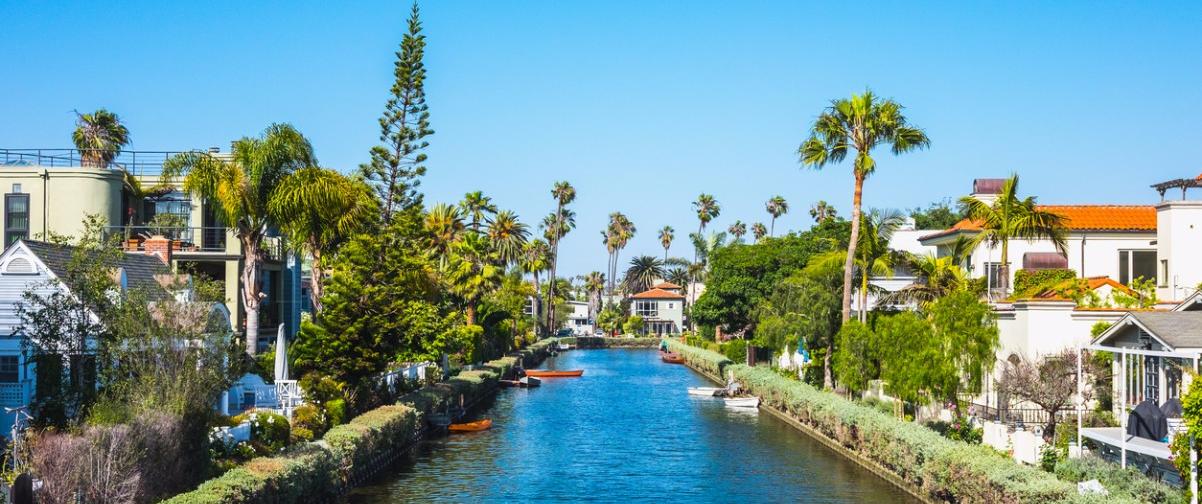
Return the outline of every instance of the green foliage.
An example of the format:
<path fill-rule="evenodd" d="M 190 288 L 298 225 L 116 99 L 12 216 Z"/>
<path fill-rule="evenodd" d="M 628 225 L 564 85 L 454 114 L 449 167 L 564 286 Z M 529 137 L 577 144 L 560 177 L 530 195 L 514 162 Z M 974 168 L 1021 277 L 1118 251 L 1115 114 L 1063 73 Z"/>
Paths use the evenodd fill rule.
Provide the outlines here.
<path fill-rule="evenodd" d="M 933 329 L 932 335 L 935 341 L 942 342 L 942 354 L 937 358 L 951 366 L 950 374 L 956 374 L 957 378 L 948 380 L 943 388 L 946 394 L 937 397 L 956 397 L 961 393 L 976 394 L 980 392 L 988 375 L 996 360 L 995 353 L 999 346 L 999 331 L 996 324 L 996 316 L 990 306 L 971 293 L 961 291 L 950 294 L 934 302 L 927 309 Z"/>
<path fill-rule="evenodd" d="M 293 412 L 292 424 L 292 434 L 297 437 L 306 440 L 311 440 L 315 437 L 321 437 L 326 431 L 330 424 L 323 408 L 313 404 L 306 404 L 296 408 Z M 308 434 L 307 438 L 303 436 L 298 432 L 302 430 Z"/>
<path fill-rule="evenodd" d="M 1038 270 L 1020 269 L 1014 272 L 1013 292 L 1016 299 L 1030 298 L 1051 291 L 1069 299 L 1077 299 L 1085 293 L 1070 289 L 1077 284 L 1071 282 L 1077 279 L 1076 271 L 1069 269 L 1046 269 Z"/>
<path fill-rule="evenodd" d="M 710 272 L 706 281 L 706 290 L 693 306 L 691 312 L 696 322 L 703 326 L 721 325 L 732 330 L 740 330 L 755 321 L 755 311 L 780 282 L 805 266 L 812 256 L 835 249 L 846 244 L 849 234 L 847 221 L 834 220 L 820 224 L 805 232 L 762 241 L 753 245 L 717 248 L 709 259 Z"/>
<path fill-rule="evenodd" d="M 644 318 L 638 315 L 631 315 L 623 325 L 624 332 L 628 334 L 642 334 L 644 327 Z"/>
<path fill-rule="evenodd" d="M 251 426 L 252 440 L 261 443 L 274 453 L 291 444 L 290 431 L 291 427 L 287 418 L 282 415 L 266 410 L 252 410 L 234 417 L 233 421 L 240 424 L 249 421 Z"/>
<path fill-rule="evenodd" d="M 723 343 L 721 345 L 722 354 L 732 361 L 737 362 L 746 362 L 747 356 L 747 342 L 744 340 L 738 339 L 734 339 Z"/>
<path fill-rule="evenodd" d="M 862 391 L 866 389 L 869 381 L 880 377 L 879 349 L 875 334 L 868 326 L 857 321 L 853 320 L 840 329 L 837 336 L 836 352 L 833 358 L 833 370 L 840 383 L 852 391 Z"/>
<path fill-rule="evenodd" d="M 918 207 L 910 211 L 910 217 L 914 219 L 915 228 L 925 230 L 941 230 L 949 228 L 964 218 L 963 212 L 958 208 L 954 207 L 949 200 L 944 200 L 932 203 L 925 209 Z"/>
<path fill-rule="evenodd" d="M 1132 280 L 1129 285 L 1130 289 L 1134 292 L 1128 293 L 1116 288 L 1111 295 L 1112 299 L 1116 305 L 1122 308 L 1135 308 L 1146 309 L 1155 307 L 1158 301 L 1155 279 L 1146 279 L 1139 277 Z"/>
<path fill-rule="evenodd" d="M 821 391 L 804 383 L 782 377 L 769 369 L 735 364 L 722 355 L 691 347 L 669 340 L 671 350 L 680 353 L 691 364 L 715 376 L 723 376 L 728 371 L 766 405 L 778 409 L 858 455 L 873 461 L 903 480 L 921 489 L 935 500 L 955 502 L 1099 502 L 1078 497 L 1075 484 L 1065 482 L 1046 472 L 1019 464 L 987 447 L 950 440 L 923 426 L 898 420 L 871 407 L 856 404 L 835 394 Z M 1145 497 L 1131 486 L 1106 485 L 1114 489 L 1104 502 L 1138 502 Z M 1146 478 L 1127 476 L 1127 485 L 1142 485 Z"/>
<path fill-rule="evenodd" d="M 608 334 L 612 334 L 620 329 L 622 324 L 622 313 L 620 309 L 613 304 L 607 304 L 597 316 L 597 326 Z"/>
<path fill-rule="evenodd" d="M 1166 504 L 1183 502 L 1185 497 L 1182 491 L 1153 480 L 1131 467 L 1124 469 L 1118 465 L 1093 456 L 1071 459 L 1062 457 L 1055 462 L 1053 471 L 1059 480 L 1074 483 L 1097 479 L 1114 497 L 1132 496 L 1137 497 L 1140 502 Z"/>

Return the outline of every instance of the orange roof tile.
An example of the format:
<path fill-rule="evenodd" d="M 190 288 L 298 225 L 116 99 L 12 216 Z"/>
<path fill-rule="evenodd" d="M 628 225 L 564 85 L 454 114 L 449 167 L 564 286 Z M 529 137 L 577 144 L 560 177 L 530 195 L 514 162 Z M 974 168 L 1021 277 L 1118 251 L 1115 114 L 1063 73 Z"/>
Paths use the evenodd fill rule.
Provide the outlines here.
<path fill-rule="evenodd" d="M 1134 293 L 1130 288 L 1114 280 L 1107 276 L 1086 277 L 1086 285 L 1089 290 L 1095 290 L 1104 286 L 1108 286 L 1126 293 L 1130 294 Z M 1058 296 L 1054 289 L 1050 289 L 1046 291 L 1038 294 L 1034 298 L 1041 299 L 1065 299 Z M 1071 282 L 1078 281 L 1077 280 L 1067 280 L 1058 285 L 1066 286 Z"/>
<path fill-rule="evenodd" d="M 1157 218 L 1155 207 L 1150 205 L 1038 205 L 1039 209 L 1053 212 L 1065 218 L 1066 224 L 1070 231 L 1155 231 Z M 967 218 L 958 222 L 949 229 L 921 237 L 920 241 L 956 233 L 960 231 L 977 231 L 981 229 L 979 224 Z"/>
<path fill-rule="evenodd" d="M 634 299 L 685 299 L 683 295 L 678 294 L 654 287 L 653 289 L 630 296 Z"/>
<path fill-rule="evenodd" d="M 682 289 L 682 287 L 676 284 L 670 282 L 664 281 L 653 286 L 653 288 L 658 289 Z"/>

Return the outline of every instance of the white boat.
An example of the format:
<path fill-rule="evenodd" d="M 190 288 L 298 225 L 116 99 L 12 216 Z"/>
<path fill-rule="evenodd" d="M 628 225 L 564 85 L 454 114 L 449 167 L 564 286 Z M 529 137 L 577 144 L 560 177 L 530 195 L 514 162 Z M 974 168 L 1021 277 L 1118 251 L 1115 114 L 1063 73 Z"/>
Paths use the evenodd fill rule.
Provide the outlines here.
<path fill-rule="evenodd" d="M 575 347 L 574 345 L 562 343 L 558 343 L 558 350 L 564 351 L 574 349 Z"/>
<path fill-rule="evenodd" d="M 725 389 L 718 387 L 688 387 L 688 395 L 712 397 L 720 394 Z"/>
<path fill-rule="evenodd" d="M 726 407 L 739 408 L 746 408 L 753 409 L 758 407 L 760 400 L 758 397 L 741 397 L 737 398 L 726 398 L 724 399 Z"/>

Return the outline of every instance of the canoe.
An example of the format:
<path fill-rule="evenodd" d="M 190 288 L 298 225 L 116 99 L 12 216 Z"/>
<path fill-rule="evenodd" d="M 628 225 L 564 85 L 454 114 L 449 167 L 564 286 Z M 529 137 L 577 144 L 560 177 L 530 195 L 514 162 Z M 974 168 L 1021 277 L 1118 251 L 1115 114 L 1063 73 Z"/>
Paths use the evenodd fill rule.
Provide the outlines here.
<path fill-rule="evenodd" d="M 724 399 L 726 407 L 739 408 L 749 408 L 753 409 L 758 407 L 760 401 L 758 397 L 742 397 L 738 398 L 726 398 Z"/>
<path fill-rule="evenodd" d="M 557 370 L 526 370 L 526 375 L 532 377 L 544 378 L 567 377 L 579 377 L 583 375 L 584 370 L 567 370 L 563 371 Z"/>
<path fill-rule="evenodd" d="M 453 432 L 474 432 L 487 430 L 491 428 L 492 424 L 491 419 L 485 419 L 472 422 L 452 424 L 448 426 L 448 431 Z"/>
<path fill-rule="evenodd" d="M 686 360 L 678 354 L 671 352 L 660 352 L 661 360 L 666 363 L 675 364 L 683 364 Z"/>
<path fill-rule="evenodd" d="M 711 397 L 719 395 L 720 392 L 724 390 L 723 388 L 715 387 L 688 387 L 688 395 L 702 396 Z"/>

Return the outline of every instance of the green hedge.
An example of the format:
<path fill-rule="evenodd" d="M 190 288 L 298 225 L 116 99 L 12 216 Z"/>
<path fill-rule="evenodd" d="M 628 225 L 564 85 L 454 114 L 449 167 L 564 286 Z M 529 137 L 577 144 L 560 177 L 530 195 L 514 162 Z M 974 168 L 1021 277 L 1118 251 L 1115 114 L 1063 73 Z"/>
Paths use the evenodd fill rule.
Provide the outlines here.
<path fill-rule="evenodd" d="M 785 378 L 765 367 L 751 367 L 733 362 L 721 354 L 669 341 L 671 349 L 683 355 L 690 364 L 713 375 L 724 376 L 729 372 L 764 403 L 784 412 L 851 451 L 877 464 L 937 500 L 967 503 L 1088 502 L 1140 502 L 1144 495 L 1126 493 L 1123 487 L 1115 486 L 1108 497 L 1077 495 L 1076 484 L 1058 479 L 1050 473 L 1016 463 L 986 447 L 950 440 L 921 425 L 903 421 L 798 381 Z"/>
<path fill-rule="evenodd" d="M 546 339 L 535 343 L 513 356 L 487 362 L 479 369 L 461 372 L 445 382 L 427 386 L 401 397 L 396 405 L 386 405 L 361 414 L 345 424 L 331 428 L 319 442 L 297 444 L 279 456 L 256 458 L 201 485 L 196 489 L 164 501 L 170 504 L 263 503 L 273 504 L 332 501 L 344 490 L 370 474 L 381 462 L 412 442 L 420 433 L 427 414 L 458 402 L 460 394 L 469 402 L 493 390 L 499 378 L 515 366 L 520 356 L 529 365 L 536 364 L 549 353 L 553 340 Z"/>
<path fill-rule="evenodd" d="M 1143 502 L 1154 503 L 1171 503 L 1187 501 L 1184 492 L 1146 477 L 1134 468 L 1124 469 L 1120 466 L 1093 456 L 1062 460 L 1056 464 L 1055 473 L 1061 480 L 1072 482 L 1086 481 L 1096 479 L 1112 492 L 1119 492 L 1140 497 Z"/>
<path fill-rule="evenodd" d="M 1043 290 L 1070 280 L 1077 279 L 1076 271 L 1069 269 L 1048 269 L 1036 270 L 1020 269 L 1014 272 L 1014 280 L 1013 291 L 1016 298 L 1023 298 L 1038 295 Z"/>
<path fill-rule="evenodd" d="M 570 340 L 566 337 L 561 340 L 566 344 L 574 344 L 581 348 L 658 348 L 662 339 L 658 337 L 637 337 L 633 338 L 619 337 L 577 337 Z"/>

